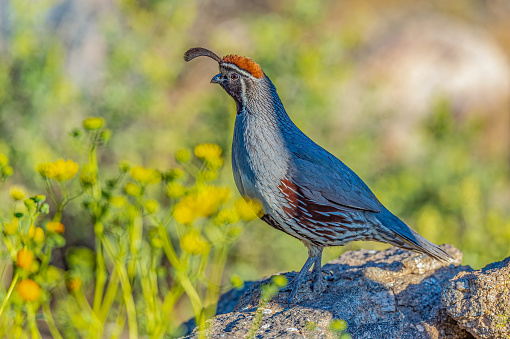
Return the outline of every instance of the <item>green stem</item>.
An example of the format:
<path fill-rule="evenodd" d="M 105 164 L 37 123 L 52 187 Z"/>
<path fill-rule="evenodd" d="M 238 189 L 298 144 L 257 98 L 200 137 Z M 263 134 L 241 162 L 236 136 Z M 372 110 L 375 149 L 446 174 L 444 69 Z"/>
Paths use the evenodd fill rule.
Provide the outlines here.
<path fill-rule="evenodd" d="M 118 290 L 119 282 L 119 276 L 116 270 L 114 270 L 111 275 L 103 301 L 103 302 L 99 316 L 101 322 L 101 326 L 104 327 L 104 326 Z"/>
<path fill-rule="evenodd" d="M 126 307 L 128 317 L 129 335 L 129 339 L 134 339 L 138 338 L 138 331 L 136 315 L 136 310 L 134 300 L 132 295 L 132 291 L 127 271 L 123 264 L 116 260 L 115 267 L 119 273 L 121 285 L 122 286 L 124 302 Z"/>
<path fill-rule="evenodd" d="M 124 266 L 118 259 L 114 259 L 114 264 L 115 268 L 118 272 L 122 289 L 124 302 L 128 316 L 129 336 L 130 339 L 138 338 L 138 331 L 136 315 L 136 310 L 134 300 L 132 295 L 132 291 L 131 286 L 126 268 Z M 107 238 L 103 238 L 104 242 L 104 246 L 109 255 L 114 258 L 114 252 L 113 247 Z"/>
<path fill-rule="evenodd" d="M 221 282 L 225 265 L 227 258 L 228 248 L 221 246 L 223 247 L 218 248 L 214 255 L 211 270 L 211 275 L 206 294 L 205 303 L 209 311 L 205 318 L 210 318 L 214 316 L 219 296 Z"/>
<path fill-rule="evenodd" d="M 154 332 L 153 339 L 160 338 L 163 336 L 165 331 L 169 325 L 166 319 L 171 319 L 170 316 L 175 304 L 180 297 L 184 293 L 184 289 L 180 285 L 176 285 L 166 296 L 164 300 L 163 304 L 161 308 L 161 319 L 165 319 L 165 321 L 161 322 Z"/>
<path fill-rule="evenodd" d="M 17 282 L 19 275 L 17 271 L 16 273 L 12 280 L 6 296 L 3 301 L 1 306 L 0 307 L 0 318 L 6 306 L 14 288 Z"/>
<path fill-rule="evenodd" d="M 49 300 L 42 305 L 42 307 L 43 313 L 45 317 L 47 325 L 52 337 L 58 339 L 63 339 L 54 321 L 49 303 Z"/>
<path fill-rule="evenodd" d="M 170 240 L 167 232 L 164 226 L 162 225 L 158 225 L 158 230 L 160 237 L 163 242 L 163 249 L 170 263 L 175 269 L 179 269 L 181 265 L 180 261 L 176 253 Z"/>
<path fill-rule="evenodd" d="M 31 335 L 31 339 L 34 339 L 41 338 L 40 333 L 37 327 L 34 309 L 32 304 L 28 304 L 26 305 L 27 311 L 27 318 L 30 329 Z"/>
<path fill-rule="evenodd" d="M 99 314 L 103 297 L 104 289 L 107 278 L 105 271 L 106 271 L 106 267 L 104 259 L 103 247 L 101 241 L 102 235 L 96 234 L 95 238 L 96 246 L 96 280 L 94 296 L 93 303 L 93 309 L 94 313 Z"/>

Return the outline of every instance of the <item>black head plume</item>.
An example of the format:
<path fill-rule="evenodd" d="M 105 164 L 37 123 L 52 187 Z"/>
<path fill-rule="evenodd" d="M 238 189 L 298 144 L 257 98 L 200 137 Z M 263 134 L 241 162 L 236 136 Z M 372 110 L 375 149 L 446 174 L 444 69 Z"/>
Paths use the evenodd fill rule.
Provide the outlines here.
<path fill-rule="evenodd" d="M 206 56 L 211 58 L 215 60 L 219 63 L 221 62 L 221 58 L 219 57 L 213 52 L 207 49 L 200 47 L 196 47 L 190 49 L 185 52 L 184 56 L 184 60 L 187 62 L 192 60 L 197 57 L 202 56 Z"/>

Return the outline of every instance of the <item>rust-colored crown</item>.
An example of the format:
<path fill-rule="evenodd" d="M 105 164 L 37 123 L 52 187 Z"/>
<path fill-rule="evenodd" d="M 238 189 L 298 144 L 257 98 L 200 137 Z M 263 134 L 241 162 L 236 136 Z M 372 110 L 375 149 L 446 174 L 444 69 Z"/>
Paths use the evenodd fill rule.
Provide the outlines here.
<path fill-rule="evenodd" d="M 248 72 L 253 76 L 257 78 L 260 78 L 264 76 L 264 74 L 260 66 L 251 59 L 247 57 L 236 55 L 228 55 L 220 58 L 213 52 L 207 49 L 200 47 L 196 47 L 190 49 L 185 52 L 184 56 L 184 60 L 188 62 L 199 56 L 206 56 L 211 58 L 218 62 L 220 65 L 227 63 L 232 64 Z"/>
<path fill-rule="evenodd" d="M 264 74 L 260 66 L 254 61 L 247 57 L 236 55 L 227 55 L 222 58 L 221 63 L 228 63 L 233 64 L 242 69 L 248 72 L 253 76 L 257 78 L 261 78 Z"/>

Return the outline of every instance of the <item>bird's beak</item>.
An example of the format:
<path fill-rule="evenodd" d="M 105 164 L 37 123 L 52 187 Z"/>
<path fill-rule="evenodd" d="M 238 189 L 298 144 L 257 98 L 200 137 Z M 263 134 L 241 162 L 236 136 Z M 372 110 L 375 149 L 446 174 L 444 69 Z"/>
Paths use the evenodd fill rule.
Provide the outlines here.
<path fill-rule="evenodd" d="M 221 73 L 216 75 L 211 79 L 211 83 L 222 83 L 224 80 L 224 78 L 222 74 Z"/>

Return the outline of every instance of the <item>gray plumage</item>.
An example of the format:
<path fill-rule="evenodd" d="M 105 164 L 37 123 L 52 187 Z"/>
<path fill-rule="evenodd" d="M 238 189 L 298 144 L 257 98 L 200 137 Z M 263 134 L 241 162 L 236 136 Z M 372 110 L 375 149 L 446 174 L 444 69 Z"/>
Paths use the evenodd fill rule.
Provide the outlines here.
<path fill-rule="evenodd" d="M 241 195 L 247 199 L 255 199 L 262 204 L 264 212 L 262 219 L 272 226 L 302 241 L 309 250 L 309 258 L 291 285 L 290 303 L 312 263 L 316 283 L 320 277 L 322 248 L 328 246 L 339 246 L 355 240 L 370 240 L 384 242 L 403 248 L 424 253 L 438 260 L 450 260 L 450 256 L 437 246 L 419 235 L 384 207 L 361 179 L 341 161 L 311 140 L 293 123 L 287 114 L 273 84 L 256 63 L 247 58 L 236 56 L 227 56 L 221 59 L 207 49 L 195 48 L 185 54 L 186 62 L 200 55 L 209 56 L 219 62 L 221 72 L 210 81 L 219 84 L 235 99 L 237 110 L 232 149 L 232 167 L 235 181 Z"/>

